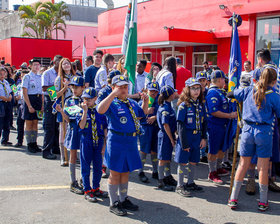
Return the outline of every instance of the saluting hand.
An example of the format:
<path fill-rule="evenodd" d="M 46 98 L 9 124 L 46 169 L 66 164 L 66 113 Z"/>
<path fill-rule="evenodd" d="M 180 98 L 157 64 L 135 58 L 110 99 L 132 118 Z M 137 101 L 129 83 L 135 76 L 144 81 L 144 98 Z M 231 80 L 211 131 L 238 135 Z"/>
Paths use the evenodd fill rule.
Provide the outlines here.
<path fill-rule="evenodd" d="M 112 91 L 112 95 L 113 94 L 117 97 L 120 95 L 121 91 L 121 89 L 117 87 L 113 89 L 115 90 Z"/>
<path fill-rule="evenodd" d="M 87 112 L 88 108 L 87 104 L 84 102 L 81 104 L 83 110 L 86 112 Z"/>
<path fill-rule="evenodd" d="M 140 93 L 141 99 L 146 103 L 148 103 L 149 98 L 147 94 L 145 93 Z"/>

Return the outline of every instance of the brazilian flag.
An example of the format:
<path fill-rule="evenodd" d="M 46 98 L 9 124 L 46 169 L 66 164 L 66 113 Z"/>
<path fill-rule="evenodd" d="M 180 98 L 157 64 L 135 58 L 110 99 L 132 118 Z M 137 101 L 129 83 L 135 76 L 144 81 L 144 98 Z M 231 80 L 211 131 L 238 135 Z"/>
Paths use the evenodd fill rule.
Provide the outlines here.
<path fill-rule="evenodd" d="M 57 94 L 55 88 L 55 86 L 52 86 L 48 88 L 47 91 L 51 100 L 53 101 L 54 100 L 57 98 Z"/>
<path fill-rule="evenodd" d="M 14 83 L 11 87 L 12 90 L 14 94 L 17 93 L 17 87 Z"/>

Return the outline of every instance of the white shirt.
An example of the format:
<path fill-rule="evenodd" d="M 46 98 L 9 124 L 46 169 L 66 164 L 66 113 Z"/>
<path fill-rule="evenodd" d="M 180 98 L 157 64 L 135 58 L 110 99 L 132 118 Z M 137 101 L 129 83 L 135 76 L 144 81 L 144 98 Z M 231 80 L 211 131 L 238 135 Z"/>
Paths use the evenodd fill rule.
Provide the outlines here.
<path fill-rule="evenodd" d="M 165 69 L 163 69 L 157 74 L 156 79 L 156 80 L 159 84 L 160 89 L 161 88 L 166 85 L 168 85 L 172 87 L 173 89 L 174 87 L 174 85 L 173 74 L 169 71 Z"/>
<path fill-rule="evenodd" d="M 135 81 L 136 85 L 135 93 L 143 92 L 142 91 L 144 88 L 145 90 L 145 80 L 148 75 L 148 73 L 144 71 L 142 74 L 136 73 Z"/>
<path fill-rule="evenodd" d="M 95 78 L 95 88 L 98 93 L 102 88 L 108 84 L 107 79 L 107 73 L 106 68 L 103 64 L 100 69 L 97 72 Z"/>

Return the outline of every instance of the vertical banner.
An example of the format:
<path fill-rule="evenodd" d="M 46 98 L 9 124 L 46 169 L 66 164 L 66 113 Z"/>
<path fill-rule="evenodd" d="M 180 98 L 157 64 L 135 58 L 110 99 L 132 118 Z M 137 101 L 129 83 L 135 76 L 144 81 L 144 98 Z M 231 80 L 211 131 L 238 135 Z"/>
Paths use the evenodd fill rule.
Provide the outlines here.
<path fill-rule="evenodd" d="M 84 35 L 83 47 L 82 56 L 82 62 L 83 68 L 83 72 L 84 74 L 87 67 L 85 63 L 85 60 L 87 56 L 86 49 L 86 36 Z"/>

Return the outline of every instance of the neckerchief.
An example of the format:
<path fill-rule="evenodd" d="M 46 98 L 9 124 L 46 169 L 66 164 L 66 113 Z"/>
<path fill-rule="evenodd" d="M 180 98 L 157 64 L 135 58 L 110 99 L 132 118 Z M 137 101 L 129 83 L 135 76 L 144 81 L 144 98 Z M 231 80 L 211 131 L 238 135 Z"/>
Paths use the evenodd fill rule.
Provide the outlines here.
<path fill-rule="evenodd" d="M 139 120 L 138 120 L 134 110 L 133 109 L 128 99 L 124 100 L 119 99 L 119 101 L 120 101 L 126 104 L 128 107 L 132 116 L 135 126 L 136 130 L 136 133 L 140 135 L 141 133 L 140 129 L 140 125 Z"/>
<path fill-rule="evenodd" d="M 196 110 L 196 130 L 199 131 L 200 131 L 200 123 L 199 108 L 199 102 L 197 99 L 196 103 L 194 100 L 190 99 L 190 102 L 195 106 Z"/>
<path fill-rule="evenodd" d="M 0 82 L 2 85 L 4 89 L 5 93 L 5 97 L 7 97 L 8 93 L 5 85 L 4 82 L 0 81 Z"/>
<path fill-rule="evenodd" d="M 89 108 L 91 111 L 91 118 L 92 130 L 92 134 L 93 144 L 96 145 L 98 144 L 98 140 L 97 127 L 95 115 L 95 111 L 96 105 L 92 106 L 94 107 Z"/>

